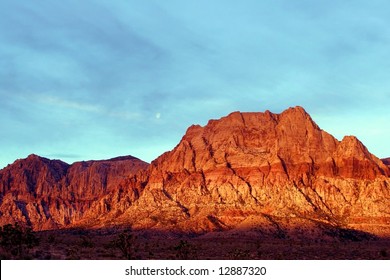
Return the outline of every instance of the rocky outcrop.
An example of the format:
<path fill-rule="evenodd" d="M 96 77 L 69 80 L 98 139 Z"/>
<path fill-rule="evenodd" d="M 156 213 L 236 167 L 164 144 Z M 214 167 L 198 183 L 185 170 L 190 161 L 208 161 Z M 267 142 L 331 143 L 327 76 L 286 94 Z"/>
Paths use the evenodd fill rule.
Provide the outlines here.
<path fill-rule="evenodd" d="M 131 182 L 134 174 L 147 168 L 148 164 L 130 156 L 98 161 L 78 162 L 70 165 L 58 160 L 51 160 L 35 155 L 31 155 L 25 159 L 19 160 L 0 171 L 0 187 L 1 193 L 0 218 L 1 224 L 18 222 L 32 225 L 34 229 L 50 229 L 70 225 L 87 217 L 96 219 L 110 211 L 124 211 L 138 196 L 141 190 L 137 185 Z"/>
<path fill-rule="evenodd" d="M 355 218 L 362 217 L 369 219 L 390 219 L 388 208 L 390 201 L 389 186 L 389 168 L 380 160 L 368 152 L 367 148 L 355 137 L 349 136 L 339 141 L 318 127 L 302 107 L 291 108 L 280 114 L 274 114 L 268 111 L 264 113 L 245 113 L 235 112 L 219 120 L 212 120 L 205 127 L 191 126 L 177 146 L 154 161 L 149 168 L 149 179 L 141 196 L 122 217 L 128 221 L 132 221 L 134 228 L 152 228 L 203 232 L 241 227 L 248 227 L 252 224 L 270 224 L 270 217 L 292 218 L 297 217 L 320 221 L 328 224 L 343 225 L 354 223 Z"/>
<path fill-rule="evenodd" d="M 229 229 L 270 228 L 279 236 L 283 236 L 286 225 L 300 229 L 304 223 L 346 228 L 351 227 L 381 234 L 385 232 L 390 234 L 390 189 L 390 169 L 385 163 L 370 153 L 356 137 L 346 136 L 340 141 L 319 128 L 302 107 L 293 107 L 277 115 L 268 111 L 261 113 L 247 113 L 235 112 L 218 120 L 212 120 L 204 127 L 197 125 L 191 126 L 176 147 L 160 156 L 149 165 L 134 158 L 119 158 L 106 161 L 81 162 L 70 165 L 33 156 L 16 162 L 0 172 L 1 202 L 1 223 L 12 221 L 23 221 L 32 224 L 36 229 L 73 226 L 98 227 L 117 225 L 129 225 L 137 229 L 155 229 L 161 231 L 180 231 L 202 233 Z"/>

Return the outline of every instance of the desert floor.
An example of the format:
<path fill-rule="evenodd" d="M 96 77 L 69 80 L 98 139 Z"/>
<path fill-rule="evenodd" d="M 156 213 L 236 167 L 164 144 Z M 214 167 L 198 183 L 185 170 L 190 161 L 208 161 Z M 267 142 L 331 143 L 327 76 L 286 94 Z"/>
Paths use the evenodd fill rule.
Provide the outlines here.
<path fill-rule="evenodd" d="M 35 234 L 39 239 L 39 245 L 32 248 L 24 248 L 22 253 L 16 256 L 2 249 L 0 253 L 1 259 L 11 259 L 15 258 L 28 259 L 93 259 L 192 259 L 282 259 L 286 260 L 323 259 L 390 259 L 390 239 L 373 237 L 357 240 L 353 238 L 306 238 L 259 236 L 252 234 L 241 233 L 229 234 L 221 233 L 202 235 L 167 234 L 152 232 L 133 232 L 113 230 L 88 230 L 79 229 L 75 230 L 50 231 L 38 232 Z"/>

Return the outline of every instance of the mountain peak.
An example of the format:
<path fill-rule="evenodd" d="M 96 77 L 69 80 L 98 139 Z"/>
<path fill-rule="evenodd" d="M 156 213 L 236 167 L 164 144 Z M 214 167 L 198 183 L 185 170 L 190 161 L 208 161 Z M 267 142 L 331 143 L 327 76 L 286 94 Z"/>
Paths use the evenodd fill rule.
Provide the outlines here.
<path fill-rule="evenodd" d="M 341 140 L 339 149 L 343 152 L 344 155 L 348 156 L 352 156 L 362 158 L 372 157 L 365 145 L 355 136 L 348 135 L 343 137 L 342 142 Z"/>
<path fill-rule="evenodd" d="M 28 157 L 26 158 L 32 159 L 39 158 L 41 157 L 37 155 L 33 153 L 33 154 L 28 155 Z"/>
<path fill-rule="evenodd" d="M 28 157 L 24 159 L 27 160 L 32 161 L 39 160 L 49 160 L 46 158 L 42 157 L 35 154 L 31 154 L 27 156 Z"/>
<path fill-rule="evenodd" d="M 219 166 L 249 167 L 266 166 L 274 162 L 280 162 L 283 166 L 283 171 L 286 177 L 297 175 L 301 176 L 302 170 L 308 168 L 317 174 L 330 174 L 337 175 L 337 168 L 328 166 L 328 160 L 333 159 L 345 168 L 353 168 L 342 164 L 342 159 L 353 158 L 364 161 L 377 171 L 371 174 L 371 177 L 382 173 L 387 175 L 386 167 L 368 152 L 367 148 L 355 137 L 349 135 L 340 142 L 331 135 L 320 129 L 303 107 L 297 106 L 288 109 L 279 114 L 275 114 L 268 111 L 262 112 L 234 112 L 217 120 L 210 120 L 206 126 L 193 125 L 187 131 L 179 145 L 172 152 L 164 154 L 161 168 L 173 171 L 184 170 L 203 170 L 214 169 Z M 352 176 L 353 172 L 343 172 L 344 176 Z M 358 176 L 365 176 L 363 172 Z"/>
<path fill-rule="evenodd" d="M 298 114 L 296 113 L 301 114 L 308 115 L 308 114 L 304 108 L 300 106 L 293 106 L 295 107 L 290 107 L 282 112 L 283 115 L 283 113 L 286 114 Z"/>

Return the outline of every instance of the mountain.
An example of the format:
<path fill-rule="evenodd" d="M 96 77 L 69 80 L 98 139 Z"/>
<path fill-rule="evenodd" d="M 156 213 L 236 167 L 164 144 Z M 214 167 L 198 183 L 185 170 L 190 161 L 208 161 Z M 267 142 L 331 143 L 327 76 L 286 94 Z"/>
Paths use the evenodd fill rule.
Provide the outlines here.
<path fill-rule="evenodd" d="M 313 230 L 320 228 L 351 228 L 381 235 L 390 234 L 390 191 L 390 171 L 387 165 L 369 152 L 365 146 L 354 136 L 346 136 L 340 141 L 319 128 L 303 108 L 295 106 L 277 115 L 268 111 L 261 113 L 245 113 L 235 112 L 218 120 L 211 120 L 204 127 L 197 125 L 189 127 L 179 144 L 171 151 L 164 153 L 149 165 L 135 158 L 122 158 L 105 161 L 82 162 L 70 165 L 33 156 L 15 163 L 0 171 L 1 203 L 1 223 L 20 221 L 28 222 L 36 229 L 46 229 L 56 227 L 101 227 L 121 225 L 129 225 L 133 228 L 163 231 L 203 233 L 223 231 L 252 230 L 266 231 L 282 236 L 292 231 Z"/>
<path fill-rule="evenodd" d="M 100 215 L 104 215 L 109 211 L 122 211 L 138 197 L 140 189 L 130 181 L 134 174 L 147 168 L 148 164 L 136 158 L 130 156 L 120 157 L 108 160 L 79 162 L 70 165 L 58 160 L 51 160 L 34 155 L 30 155 L 25 159 L 18 160 L 0 171 L 0 194 L 1 200 L 0 211 L 1 215 L 0 220 L 2 224 L 18 222 L 30 225 L 36 230 L 57 228 L 69 225 L 86 217 L 97 219 Z"/>
<path fill-rule="evenodd" d="M 154 161 L 149 168 L 149 179 L 141 196 L 124 214 L 120 222 L 130 222 L 137 228 L 149 228 L 205 232 L 209 231 L 251 227 L 259 225 L 274 227 L 277 231 L 279 227 L 277 219 L 282 219 L 279 223 L 289 223 L 303 218 L 306 222 L 317 221 L 332 225 L 341 226 L 370 221 L 382 222 L 390 217 L 389 169 L 383 162 L 370 153 L 356 137 L 348 136 L 339 141 L 318 127 L 302 107 L 295 107 L 287 110 L 280 114 L 274 114 L 268 111 L 264 113 L 245 113 L 235 112 L 219 120 L 211 120 L 205 127 L 191 126 L 177 146 Z"/>
<path fill-rule="evenodd" d="M 390 158 L 384 158 L 386 159 L 382 159 L 383 163 L 389 166 L 390 166 Z"/>

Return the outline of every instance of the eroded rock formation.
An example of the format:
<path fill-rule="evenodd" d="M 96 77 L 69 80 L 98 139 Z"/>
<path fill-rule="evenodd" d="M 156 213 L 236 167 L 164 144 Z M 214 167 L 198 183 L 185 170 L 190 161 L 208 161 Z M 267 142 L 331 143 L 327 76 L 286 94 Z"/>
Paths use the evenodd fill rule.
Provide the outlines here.
<path fill-rule="evenodd" d="M 133 158 L 77 163 L 70 166 L 58 161 L 51 161 L 33 156 L 15 163 L 0 172 L 0 182 L 2 197 L 0 222 L 24 220 L 38 229 L 56 226 L 80 226 L 97 227 L 113 225 L 129 225 L 137 229 L 149 229 L 203 233 L 211 231 L 253 228 L 271 228 L 278 234 L 282 234 L 286 225 L 299 228 L 299 224 L 306 222 L 341 227 L 352 227 L 380 234 L 389 233 L 390 211 L 390 171 L 386 161 L 382 161 L 370 153 L 356 137 L 346 136 L 340 141 L 318 127 L 302 107 L 294 107 L 276 115 L 268 111 L 264 113 L 245 113 L 235 112 L 218 120 L 212 120 L 204 127 L 196 125 L 190 127 L 180 142 L 172 151 L 164 153 L 149 166 Z M 380 225 L 372 229 L 372 224 Z"/>
<path fill-rule="evenodd" d="M 219 120 L 212 120 L 205 127 L 191 126 L 179 144 L 170 152 L 164 154 L 154 161 L 149 168 L 149 179 L 143 193 L 133 206 L 124 214 L 124 219 L 133 221 L 134 226 L 141 228 L 148 227 L 203 231 L 248 227 L 257 223 L 270 223 L 270 217 L 300 217 L 337 225 L 353 224 L 357 218 L 378 219 L 389 218 L 389 168 L 380 160 L 368 152 L 367 148 L 355 137 L 349 136 L 339 141 L 318 127 L 302 107 L 291 108 L 280 114 L 274 114 L 268 111 L 264 113 L 245 113 L 235 112 Z"/>
<path fill-rule="evenodd" d="M 134 180 L 134 174 L 147 168 L 148 164 L 131 156 L 114 158 L 110 160 L 79 162 L 70 165 L 58 160 L 51 160 L 31 154 L 28 158 L 19 160 L 0 171 L 0 187 L 1 193 L 0 218 L 1 224 L 18 222 L 32 225 L 35 230 L 56 228 L 71 225 L 79 220 L 88 218 L 93 219 L 95 224 L 97 218 L 107 213 L 114 211 L 118 212 L 123 211 L 138 197 L 141 190 L 132 180 Z"/>

